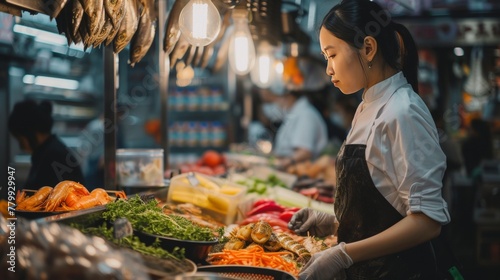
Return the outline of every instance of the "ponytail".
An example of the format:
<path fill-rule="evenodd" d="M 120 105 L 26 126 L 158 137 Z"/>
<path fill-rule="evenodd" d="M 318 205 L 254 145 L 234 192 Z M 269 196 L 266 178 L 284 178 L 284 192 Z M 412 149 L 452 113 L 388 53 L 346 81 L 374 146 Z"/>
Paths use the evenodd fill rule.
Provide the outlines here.
<path fill-rule="evenodd" d="M 394 29 L 398 36 L 399 48 L 400 66 L 403 73 L 415 92 L 418 93 L 418 67 L 419 63 L 418 54 L 417 48 L 412 36 L 408 30 L 404 25 L 398 23 L 392 22 Z"/>

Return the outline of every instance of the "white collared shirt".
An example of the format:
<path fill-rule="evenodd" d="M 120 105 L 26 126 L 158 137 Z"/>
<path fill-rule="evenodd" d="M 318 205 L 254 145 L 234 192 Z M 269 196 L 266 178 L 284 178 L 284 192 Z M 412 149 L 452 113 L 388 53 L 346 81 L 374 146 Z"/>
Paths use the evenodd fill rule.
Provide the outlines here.
<path fill-rule="evenodd" d="M 438 135 L 434 122 L 426 105 L 408 83 L 401 71 L 393 76 L 373 86 L 366 91 L 353 119 L 352 128 L 346 140 L 346 144 L 365 144 L 368 168 L 375 185 L 382 195 L 404 216 L 410 213 L 424 213 L 432 219 L 442 224 L 448 223 L 450 219 L 446 203 L 441 195 L 442 180 L 446 167 L 446 158 L 440 147 Z"/>
<path fill-rule="evenodd" d="M 289 157 L 293 155 L 294 149 L 299 148 L 307 149 L 312 152 L 314 158 L 316 158 L 323 150 L 326 146 L 328 140 L 326 124 L 317 110 L 309 102 L 306 97 L 300 97 L 293 105 L 288 114 L 287 114 L 283 123 L 280 127 L 277 132 L 275 144 L 274 154 L 278 156 Z"/>

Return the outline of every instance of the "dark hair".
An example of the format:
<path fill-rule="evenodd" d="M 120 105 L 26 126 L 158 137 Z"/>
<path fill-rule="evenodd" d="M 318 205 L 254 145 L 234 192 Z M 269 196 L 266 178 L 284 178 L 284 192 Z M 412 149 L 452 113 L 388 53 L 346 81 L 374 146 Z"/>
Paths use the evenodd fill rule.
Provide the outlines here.
<path fill-rule="evenodd" d="M 26 100 L 15 104 L 14 108 L 9 117 L 8 126 L 9 131 L 14 135 L 26 137 L 32 146 L 35 142 L 35 133 L 45 133 L 50 134 L 53 126 L 52 109 L 52 104 L 47 101 L 43 101 L 39 104 L 32 100 Z"/>
<path fill-rule="evenodd" d="M 376 3 L 368 0 L 343 0 L 329 11 L 320 25 L 337 37 L 355 48 L 360 49 L 363 45 L 364 37 L 369 36 L 374 37 L 378 45 L 378 49 L 386 63 L 393 68 L 398 70 L 402 70 L 404 74 L 414 91 L 418 93 L 418 54 L 416 45 L 410 33 L 406 27 L 393 21 L 389 13 Z"/>

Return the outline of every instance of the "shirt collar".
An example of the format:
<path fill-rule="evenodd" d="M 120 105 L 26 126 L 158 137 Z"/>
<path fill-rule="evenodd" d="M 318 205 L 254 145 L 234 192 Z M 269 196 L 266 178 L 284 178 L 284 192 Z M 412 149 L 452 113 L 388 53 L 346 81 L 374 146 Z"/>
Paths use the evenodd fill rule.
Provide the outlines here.
<path fill-rule="evenodd" d="M 363 101 L 368 103 L 376 100 L 382 97 L 386 92 L 393 93 L 397 89 L 403 85 L 408 83 L 406 79 L 401 71 L 388 78 L 376 84 L 368 89 L 363 95 Z"/>

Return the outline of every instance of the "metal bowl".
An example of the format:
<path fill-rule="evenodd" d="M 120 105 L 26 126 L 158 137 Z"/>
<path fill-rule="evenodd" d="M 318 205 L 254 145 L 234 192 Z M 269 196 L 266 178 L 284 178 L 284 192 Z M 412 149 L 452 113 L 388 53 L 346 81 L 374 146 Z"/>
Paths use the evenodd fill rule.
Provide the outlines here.
<path fill-rule="evenodd" d="M 134 231 L 134 235 L 138 236 L 141 241 L 149 245 L 153 243 L 158 239 L 162 248 L 169 251 L 173 250 L 176 247 L 185 248 L 185 257 L 189 259 L 198 264 L 207 264 L 205 260 L 210 252 L 211 248 L 219 242 L 218 240 L 208 241 L 200 241 L 184 240 L 156 235 L 139 231 Z"/>
<path fill-rule="evenodd" d="M 234 280 L 235 278 L 224 277 L 216 273 L 200 272 L 198 272 L 191 275 L 178 275 L 172 280 Z"/>
<path fill-rule="evenodd" d="M 268 268 L 252 266 L 234 265 L 213 265 L 209 266 L 202 266 L 198 267 L 197 272 L 205 272 L 216 273 L 223 277 L 228 277 L 232 279 L 264 280 L 296 280 L 297 278 L 289 273 L 284 271 Z"/>

